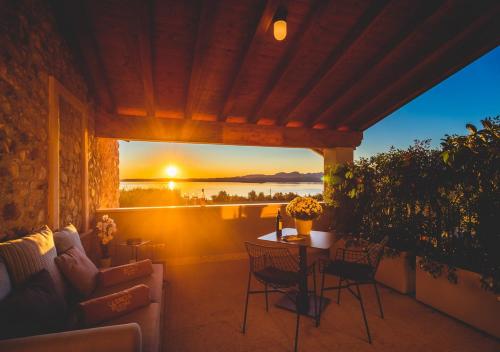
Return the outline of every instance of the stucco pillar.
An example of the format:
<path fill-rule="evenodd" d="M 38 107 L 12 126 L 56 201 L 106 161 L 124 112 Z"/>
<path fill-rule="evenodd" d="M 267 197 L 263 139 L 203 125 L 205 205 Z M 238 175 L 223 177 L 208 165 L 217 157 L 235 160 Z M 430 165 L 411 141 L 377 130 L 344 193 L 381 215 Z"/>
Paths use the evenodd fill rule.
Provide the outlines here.
<path fill-rule="evenodd" d="M 355 147 L 336 147 L 334 148 L 322 149 L 324 160 L 324 175 L 327 175 L 327 169 L 339 163 L 353 162 L 354 152 Z M 323 192 L 325 199 L 329 198 L 329 192 Z M 324 190 L 326 191 L 328 186 L 324 182 Z"/>
<path fill-rule="evenodd" d="M 353 162 L 354 152 L 355 147 L 334 147 L 336 148 L 323 149 L 324 165 L 324 169 L 326 172 L 327 167 L 332 166 L 339 163 Z"/>

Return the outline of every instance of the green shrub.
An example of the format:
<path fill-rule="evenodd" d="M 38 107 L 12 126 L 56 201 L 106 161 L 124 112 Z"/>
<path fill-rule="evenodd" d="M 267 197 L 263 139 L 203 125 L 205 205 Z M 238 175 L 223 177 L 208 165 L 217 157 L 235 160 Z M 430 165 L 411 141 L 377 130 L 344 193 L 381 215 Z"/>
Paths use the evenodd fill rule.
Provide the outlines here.
<path fill-rule="evenodd" d="M 500 233 L 498 224 L 500 216 L 499 172 L 500 158 L 500 122 L 498 118 L 482 120 L 483 129 L 479 130 L 473 125 L 466 125 L 470 133 L 465 136 L 446 136 L 442 141 L 440 150 L 430 148 L 429 141 L 417 142 L 406 150 L 391 148 L 388 152 L 347 164 L 339 164 L 327 170 L 326 177 L 325 201 L 333 208 L 332 228 L 337 232 L 369 240 L 376 241 L 386 235 L 390 237 L 389 246 L 397 251 L 408 251 L 423 256 L 419 266 L 436 277 L 446 273 L 449 280 L 456 283 L 455 267 L 460 267 L 481 273 L 484 287 L 496 291 L 500 291 Z"/>

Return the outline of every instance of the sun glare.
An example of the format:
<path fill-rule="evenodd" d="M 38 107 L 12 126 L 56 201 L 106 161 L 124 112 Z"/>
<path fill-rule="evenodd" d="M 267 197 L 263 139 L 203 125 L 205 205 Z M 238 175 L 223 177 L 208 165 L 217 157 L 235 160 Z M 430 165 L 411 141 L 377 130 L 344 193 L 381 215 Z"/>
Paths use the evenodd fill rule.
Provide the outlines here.
<path fill-rule="evenodd" d="M 175 182 L 173 181 L 169 181 L 168 184 L 168 189 L 170 190 L 174 190 L 175 188 Z"/>
<path fill-rule="evenodd" d="M 178 172 L 178 168 L 177 167 L 173 165 L 170 165 L 166 167 L 165 172 L 168 177 L 173 177 L 177 176 Z"/>

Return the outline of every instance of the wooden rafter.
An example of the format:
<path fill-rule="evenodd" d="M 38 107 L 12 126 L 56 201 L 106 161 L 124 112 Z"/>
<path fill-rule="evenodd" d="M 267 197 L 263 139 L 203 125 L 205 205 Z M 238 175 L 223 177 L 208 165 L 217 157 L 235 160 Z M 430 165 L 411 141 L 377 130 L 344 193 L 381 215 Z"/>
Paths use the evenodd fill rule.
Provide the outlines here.
<path fill-rule="evenodd" d="M 252 124 L 233 124 L 222 122 L 211 122 L 188 119 L 174 119 L 164 118 L 146 119 L 142 117 L 112 115 L 102 112 L 98 114 L 99 123 L 95 127 L 95 133 L 97 137 L 131 140 L 139 140 L 196 143 L 281 147 L 310 148 L 357 147 L 362 141 L 362 132 L 341 132 L 330 130 L 325 130 L 271 126 L 264 126 Z"/>
<path fill-rule="evenodd" d="M 497 33 L 500 33 L 500 23 L 496 19 L 500 14 L 500 5 L 490 12 L 488 18 L 480 18 L 464 30 L 457 36 L 405 74 L 402 78 L 376 94 L 397 94 L 405 98 L 399 99 L 396 104 L 391 104 L 383 109 L 373 110 L 368 112 L 364 109 L 358 110 L 355 115 L 352 115 L 354 121 L 360 121 L 363 113 L 372 115 L 372 118 L 366 118 L 360 126 L 363 130 L 369 127 L 391 113 L 459 70 L 474 60 L 500 44 L 500 38 Z M 429 69 L 429 65 L 436 60 L 440 66 L 438 70 L 441 74 L 435 75 L 433 79 L 422 80 L 425 75 L 421 72 Z M 484 25 L 484 29 L 480 31 L 481 35 L 477 36 L 477 30 Z M 448 57 L 450 60 L 438 60 L 444 56 Z M 467 37 L 468 42 L 465 44 L 461 41 Z M 371 100 L 371 103 L 378 97 L 374 96 Z M 483 44 L 478 47 L 478 43 Z"/>
<path fill-rule="evenodd" d="M 80 0 L 72 2 L 61 1 L 59 3 L 65 14 L 67 16 L 66 21 L 74 30 L 74 34 L 78 42 L 80 51 L 82 55 L 85 68 L 91 79 L 91 85 L 96 95 L 97 100 L 102 108 L 109 112 L 115 112 L 115 103 L 104 71 L 102 62 L 96 41 L 94 37 L 92 29 L 88 21 L 89 17 L 89 10 L 85 1 Z"/>
<path fill-rule="evenodd" d="M 146 111 L 147 115 L 151 117 L 155 116 L 155 94 L 153 76 L 153 58 L 152 48 L 153 8 L 152 0 L 138 1 L 138 10 L 137 15 L 138 23 L 138 37 L 140 73 L 143 85 Z"/>
<path fill-rule="evenodd" d="M 315 118 L 306 122 L 306 126 L 313 126 L 330 116 L 330 112 L 335 110 L 341 104 L 343 99 L 356 87 L 356 83 L 370 74 L 374 72 L 386 63 L 392 57 L 399 47 L 405 44 L 417 32 L 426 28 L 426 26 L 436 18 L 440 18 L 449 8 L 444 1 L 434 1 L 426 4 L 421 12 L 412 17 L 411 21 L 408 21 L 403 29 L 397 33 L 397 34 L 386 47 L 380 50 L 379 54 L 368 60 L 361 69 L 356 72 L 354 76 L 343 84 L 331 94 L 319 108 L 312 114 Z"/>
<path fill-rule="evenodd" d="M 383 12 L 390 1 L 388 0 L 381 0 L 373 3 L 363 15 L 354 27 L 349 32 L 339 45 L 335 47 L 328 57 L 311 78 L 300 90 L 298 94 L 289 106 L 286 107 L 279 115 L 277 124 L 282 125 L 286 124 L 289 120 L 291 114 L 306 98 L 310 93 L 334 68 L 339 61 L 367 30 L 370 26 Z"/>
<path fill-rule="evenodd" d="M 324 12 L 324 10 L 329 3 L 329 1 L 321 0 L 316 0 L 313 4 L 306 18 L 299 29 L 298 29 L 296 37 L 289 42 L 286 52 L 278 64 L 252 108 L 247 120 L 250 123 L 256 122 L 265 104 L 282 78 L 289 70 L 293 61 L 298 54 L 300 49 L 303 45 L 307 36 L 311 29 L 317 22 L 318 17 Z"/>
<path fill-rule="evenodd" d="M 191 119 L 195 102 L 198 97 L 198 93 L 200 89 L 202 72 L 203 70 L 204 62 L 211 37 L 213 23 L 217 13 L 218 2 L 212 2 L 208 0 L 199 0 L 199 17 L 197 23 L 197 30 L 195 42 L 193 50 L 191 68 L 190 78 L 186 94 L 185 111 L 184 110 L 185 118 Z"/>
<path fill-rule="evenodd" d="M 264 38 L 279 4 L 279 1 L 275 0 L 271 0 L 266 2 L 265 6 L 263 5 L 259 12 L 259 16 L 255 21 L 254 30 L 250 32 L 243 44 L 243 48 L 240 53 L 237 59 L 231 81 L 223 96 L 223 102 L 221 110 L 217 115 L 217 120 L 224 120 L 232 109 L 233 103 L 233 97 L 243 74 L 243 69 L 248 66 L 248 62 L 251 55 L 258 47 Z"/>

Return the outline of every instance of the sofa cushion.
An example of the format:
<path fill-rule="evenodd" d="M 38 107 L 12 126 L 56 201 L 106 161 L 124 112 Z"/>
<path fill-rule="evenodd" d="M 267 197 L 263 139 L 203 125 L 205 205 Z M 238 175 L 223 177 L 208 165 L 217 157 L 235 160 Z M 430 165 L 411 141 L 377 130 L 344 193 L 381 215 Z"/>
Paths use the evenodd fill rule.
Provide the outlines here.
<path fill-rule="evenodd" d="M 82 313 L 82 318 L 84 326 L 91 326 L 97 323 L 109 320 L 118 317 L 151 303 L 149 287 L 145 285 L 138 285 L 128 289 L 104 296 L 79 303 L 79 307 Z"/>
<path fill-rule="evenodd" d="M 116 285 L 122 283 L 131 281 L 131 280 L 151 275 L 153 271 L 152 263 L 150 259 L 146 259 L 138 262 L 122 265 L 104 269 L 99 270 L 99 274 L 98 276 L 99 282 L 99 286 L 103 287 L 107 287 Z"/>
<path fill-rule="evenodd" d="M 74 225 L 70 224 L 69 225 L 58 231 L 54 233 L 54 240 L 57 252 L 59 255 L 65 252 L 70 248 L 75 247 L 81 250 L 85 255 L 85 250 L 83 246 L 78 232 Z"/>
<path fill-rule="evenodd" d="M 108 287 L 102 287 L 98 285 L 95 291 L 91 294 L 90 298 L 98 297 L 110 294 L 119 291 L 123 290 L 135 285 L 143 284 L 147 285 L 150 289 L 151 295 L 151 301 L 161 303 L 162 298 L 163 278 L 163 264 L 152 264 L 153 272 L 150 276 L 143 277 L 126 282 L 116 285 Z"/>
<path fill-rule="evenodd" d="M 102 326 L 107 326 L 119 324 L 134 323 L 132 322 L 138 323 L 141 328 L 142 336 L 142 352 L 157 352 L 160 350 L 161 342 L 160 323 L 161 324 L 161 303 L 151 303 L 149 305 L 115 319 L 103 323 Z"/>
<path fill-rule="evenodd" d="M 1 260 L 0 262 L 0 301 L 1 301 L 10 293 L 12 288 L 11 285 L 10 278 L 7 269 L 5 265 Z"/>
<path fill-rule="evenodd" d="M 41 334 L 59 331 L 64 327 L 66 307 L 65 301 L 55 291 L 53 279 L 47 270 L 44 269 L 33 275 L 15 290 L 0 303 L 0 338 L 4 339 L 18 337 Z"/>
<path fill-rule="evenodd" d="M 16 287 L 22 284 L 32 275 L 44 269 L 46 269 L 52 277 L 57 293 L 63 297 L 65 293 L 65 287 L 60 273 L 55 263 L 55 259 L 57 255 L 52 232 L 47 226 L 43 226 L 39 231 L 21 238 L 0 243 L 0 258 L 6 264 L 12 284 Z"/>
<path fill-rule="evenodd" d="M 81 296 L 86 297 L 92 293 L 96 287 L 97 281 L 98 270 L 94 263 L 77 247 L 72 247 L 57 257 L 55 259 L 57 265 L 64 277 L 69 281 L 71 285 Z"/>

